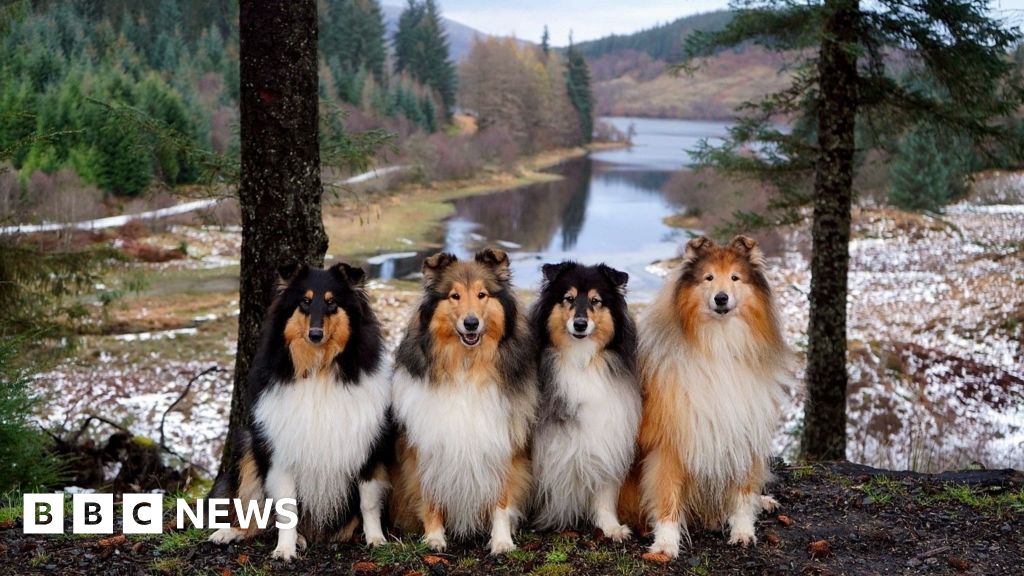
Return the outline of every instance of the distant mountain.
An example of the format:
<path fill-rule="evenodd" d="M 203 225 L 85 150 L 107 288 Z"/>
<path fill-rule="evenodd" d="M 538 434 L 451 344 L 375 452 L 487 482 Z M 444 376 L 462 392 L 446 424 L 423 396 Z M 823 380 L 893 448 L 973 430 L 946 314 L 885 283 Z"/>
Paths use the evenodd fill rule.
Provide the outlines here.
<path fill-rule="evenodd" d="M 613 35 L 577 45 L 587 58 L 592 74 L 598 114 L 703 119 L 732 119 L 736 105 L 783 88 L 789 81 L 789 75 L 778 73 L 784 57 L 757 47 L 751 47 L 725 51 L 704 61 L 694 74 L 676 76 L 670 70 L 671 64 L 681 60 L 687 36 L 698 30 L 713 31 L 722 29 L 733 17 L 729 11 L 717 11 L 683 18 L 631 34 Z"/>
<path fill-rule="evenodd" d="M 681 57 L 686 37 L 695 31 L 716 31 L 725 27 L 732 18 L 731 11 L 715 11 L 683 17 L 666 24 L 662 24 L 630 34 L 615 34 L 598 39 L 580 43 L 576 45 L 588 59 L 595 59 L 608 54 L 629 50 L 645 53 L 655 60 L 676 61 Z"/>
<path fill-rule="evenodd" d="M 468 26 L 447 18 L 441 18 L 448 36 L 451 57 L 457 62 L 463 59 L 468 53 L 476 36 L 484 37 L 486 34 Z M 399 17 L 405 6 L 382 5 L 382 10 L 385 22 L 386 33 L 389 44 L 398 26 Z"/>

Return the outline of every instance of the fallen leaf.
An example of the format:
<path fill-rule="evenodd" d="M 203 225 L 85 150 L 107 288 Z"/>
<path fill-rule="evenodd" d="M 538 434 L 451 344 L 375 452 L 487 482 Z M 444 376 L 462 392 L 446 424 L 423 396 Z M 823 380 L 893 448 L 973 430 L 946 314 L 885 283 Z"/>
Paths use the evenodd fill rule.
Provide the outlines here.
<path fill-rule="evenodd" d="M 221 576 L 232 576 L 233 572 L 230 568 L 224 567 L 221 572 Z"/>
<path fill-rule="evenodd" d="M 14 527 L 15 523 L 15 519 L 5 519 L 7 520 L 0 521 L 0 529 L 8 529 Z"/>
<path fill-rule="evenodd" d="M 947 557 L 947 563 L 958 571 L 965 572 L 971 568 L 971 564 L 965 560 L 961 558 L 953 556 Z"/>
<path fill-rule="evenodd" d="M 812 558 L 821 558 L 829 555 L 831 552 L 830 543 L 826 540 L 818 540 L 809 544 L 808 549 Z"/>
<path fill-rule="evenodd" d="M 102 539 L 98 541 L 98 545 L 103 548 L 109 548 L 107 547 L 117 546 L 126 542 L 128 540 L 124 534 L 120 534 L 113 537 Z"/>
<path fill-rule="evenodd" d="M 671 558 L 663 553 L 647 552 L 642 555 L 642 559 L 649 561 L 658 563 L 665 564 L 671 561 Z"/>
<path fill-rule="evenodd" d="M 245 564 L 249 563 L 249 559 L 248 555 L 243 553 L 238 556 L 237 560 L 238 564 L 244 565 Z"/>
<path fill-rule="evenodd" d="M 560 536 L 562 536 L 570 538 L 577 538 L 579 537 L 579 533 L 574 531 L 568 530 L 567 531 L 563 531 L 557 534 Z"/>
<path fill-rule="evenodd" d="M 143 550 L 145 546 L 145 542 L 144 541 L 140 541 L 133 544 L 131 549 L 134 554 L 138 554 Z"/>
<path fill-rule="evenodd" d="M 790 516 L 784 515 L 777 515 L 777 519 L 779 523 L 787 527 L 793 526 L 794 522 Z"/>
<path fill-rule="evenodd" d="M 767 532 L 765 535 L 765 541 L 769 544 L 775 546 L 779 544 L 781 540 L 777 534 L 773 532 Z"/>
<path fill-rule="evenodd" d="M 423 561 L 428 565 L 433 566 L 439 564 L 449 565 L 450 563 L 448 560 L 442 557 L 433 555 L 428 555 L 423 557 Z"/>

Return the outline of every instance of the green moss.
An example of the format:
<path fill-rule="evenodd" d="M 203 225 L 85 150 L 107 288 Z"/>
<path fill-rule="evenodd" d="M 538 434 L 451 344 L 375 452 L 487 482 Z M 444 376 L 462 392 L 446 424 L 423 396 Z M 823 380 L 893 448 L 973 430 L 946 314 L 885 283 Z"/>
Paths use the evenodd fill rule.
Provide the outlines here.
<path fill-rule="evenodd" d="M 867 483 L 854 487 L 869 497 L 875 503 L 879 505 L 887 505 L 891 503 L 895 497 L 902 497 L 907 495 L 906 487 L 899 481 L 885 476 L 872 476 Z"/>
<path fill-rule="evenodd" d="M 183 531 L 173 531 L 163 534 L 157 547 L 161 552 L 168 553 L 175 553 L 197 545 L 205 541 L 208 537 L 209 532 L 205 530 L 196 528 L 191 528 Z"/>
<path fill-rule="evenodd" d="M 568 561 L 568 551 L 560 549 L 556 549 L 547 553 L 545 557 L 546 562 L 551 563 L 563 563 Z"/>
<path fill-rule="evenodd" d="M 637 576 L 643 574 L 647 571 L 648 567 L 641 559 L 627 555 L 623 555 L 618 558 L 615 566 L 617 573 L 623 576 Z"/>
<path fill-rule="evenodd" d="M 924 503 L 957 503 L 999 516 L 1009 513 L 1024 513 L 1024 489 L 1013 491 L 1005 491 L 997 487 L 974 487 L 964 484 L 946 483 L 939 494 L 926 497 Z"/>
<path fill-rule="evenodd" d="M 163 558 L 159 558 L 149 565 L 152 572 L 156 573 L 177 575 L 182 573 L 184 566 L 184 562 L 182 559 L 175 557 L 167 557 Z"/>
<path fill-rule="evenodd" d="M 593 550 L 585 552 L 581 555 L 584 561 L 590 564 L 602 564 L 610 562 L 613 560 L 615 555 L 611 552 L 607 550 Z"/>
<path fill-rule="evenodd" d="M 536 569 L 530 573 L 539 576 L 567 576 L 573 573 L 574 569 L 570 564 L 564 563 L 546 563 Z"/>
<path fill-rule="evenodd" d="M 534 552 L 521 549 L 522 548 L 518 548 L 511 551 L 506 554 L 506 558 L 518 562 L 526 562 L 534 560 L 536 556 Z"/>
<path fill-rule="evenodd" d="M 431 552 L 428 546 L 417 538 L 416 540 L 391 542 L 372 549 L 370 554 L 372 561 L 381 564 L 419 564 L 421 556 Z"/>

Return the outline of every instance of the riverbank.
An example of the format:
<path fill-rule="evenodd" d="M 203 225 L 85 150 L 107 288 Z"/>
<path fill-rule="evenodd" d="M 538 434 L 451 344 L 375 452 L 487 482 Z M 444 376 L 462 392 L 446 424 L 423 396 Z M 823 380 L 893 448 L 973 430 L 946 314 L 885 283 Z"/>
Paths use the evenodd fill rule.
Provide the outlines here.
<path fill-rule="evenodd" d="M 443 237 L 442 222 L 454 212 L 450 200 L 496 192 L 533 184 L 558 181 L 562 176 L 545 171 L 569 160 L 583 157 L 593 151 L 627 148 L 627 143 L 603 142 L 580 147 L 546 151 L 520 160 L 512 171 L 489 169 L 476 177 L 464 180 L 433 182 L 425 185 L 412 181 L 393 186 L 388 182 L 371 186 L 324 204 L 324 224 L 330 240 L 328 254 L 359 261 L 384 252 L 413 252 L 437 247 Z"/>

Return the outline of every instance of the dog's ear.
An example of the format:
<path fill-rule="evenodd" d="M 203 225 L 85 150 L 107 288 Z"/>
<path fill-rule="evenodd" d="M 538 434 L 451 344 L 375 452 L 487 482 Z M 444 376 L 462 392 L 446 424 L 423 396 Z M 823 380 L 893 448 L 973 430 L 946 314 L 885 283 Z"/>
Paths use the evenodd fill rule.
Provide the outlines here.
<path fill-rule="evenodd" d="M 729 245 L 732 250 L 747 258 L 750 263 L 754 266 L 760 268 L 764 267 L 765 262 L 763 253 L 756 240 L 744 235 L 738 235 L 731 240 Z"/>
<path fill-rule="evenodd" d="M 487 248 L 478 252 L 475 256 L 475 261 L 492 270 L 500 282 L 505 283 L 509 281 L 511 277 L 510 268 L 510 261 L 506 252 L 499 249 Z"/>
<path fill-rule="evenodd" d="M 454 263 L 458 261 L 457 257 L 450 253 L 442 252 L 433 255 L 425 259 L 422 268 L 423 277 L 425 286 L 430 287 L 434 286 L 439 280 L 444 270 Z"/>
<path fill-rule="evenodd" d="M 687 243 L 683 258 L 683 267 L 687 266 L 697 261 L 700 257 L 702 253 L 714 247 L 715 245 L 714 241 L 705 236 L 700 236 L 692 239 Z"/>
<path fill-rule="evenodd" d="M 599 269 L 609 280 L 614 285 L 616 290 L 625 297 L 626 292 L 626 288 L 629 278 L 628 273 L 615 269 L 604 264 L 600 264 Z"/>
<path fill-rule="evenodd" d="M 562 273 L 569 268 L 570 264 L 568 261 L 555 264 L 550 263 L 542 265 L 542 274 L 545 281 L 549 283 L 554 281 Z"/>
<path fill-rule="evenodd" d="M 338 276 L 341 280 L 347 280 L 353 287 L 364 287 L 366 280 L 366 276 L 365 272 L 362 268 L 352 266 L 345 262 L 339 262 L 330 267 L 330 271 Z"/>
<path fill-rule="evenodd" d="M 307 264 L 296 262 L 288 262 L 279 266 L 277 270 L 278 276 L 276 283 L 275 291 L 278 296 L 285 291 L 292 280 L 296 278 L 307 270 Z"/>

